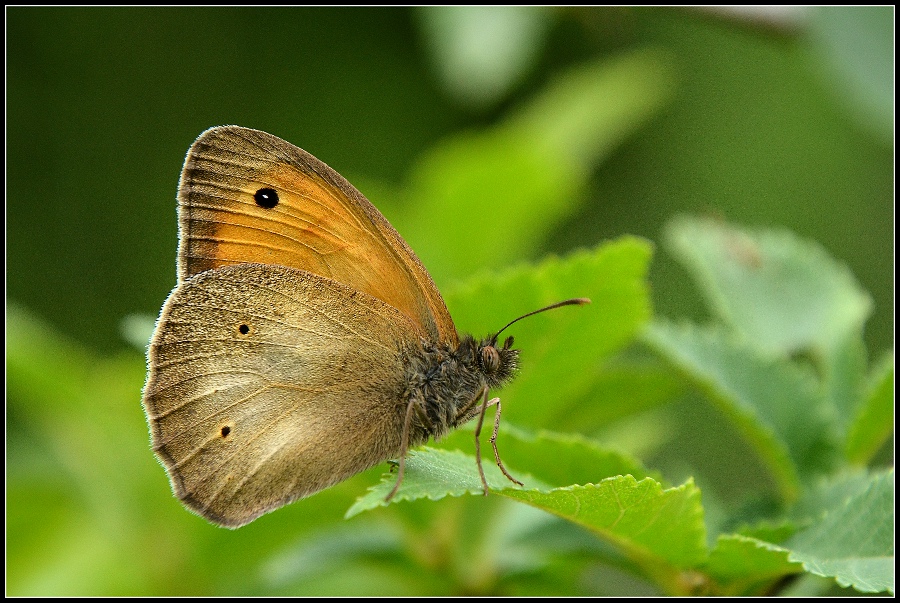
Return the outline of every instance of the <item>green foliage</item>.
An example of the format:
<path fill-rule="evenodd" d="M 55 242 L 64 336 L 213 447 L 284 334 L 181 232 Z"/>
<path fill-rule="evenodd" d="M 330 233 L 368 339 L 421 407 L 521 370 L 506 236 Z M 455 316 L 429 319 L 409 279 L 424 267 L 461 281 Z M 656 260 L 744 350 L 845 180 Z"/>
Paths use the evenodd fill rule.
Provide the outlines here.
<path fill-rule="evenodd" d="M 822 421 L 816 419 L 813 404 L 815 398 L 812 385 L 800 374 L 775 363 L 767 362 L 755 355 L 753 350 L 728 340 L 721 332 L 700 330 L 692 325 L 679 329 L 659 321 L 647 331 L 646 340 L 650 345 L 669 358 L 706 390 L 711 399 L 717 401 L 761 454 L 775 478 L 784 497 L 790 499 L 795 497 L 799 484 L 798 461 L 810 462 L 815 460 L 814 438 L 821 434 Z M 796 444 L 792 450 L 788 446 L 788 442 Z"/>
<path fill-rule="evenodd" d="M 864 490 L 857 490 L 850 495 L 833 501 L 822 516 L 783 545 L 791 551 L 790 560 L 802 562 L 807 571 L 820 576 L 833 577 L 843 586 L 851 586 L 863 592 L 894 592 L 894 551 L 893 542 L 894 520 L 894 474 L 892 470 L 871 476 Z"/>
<path fill-rule="evenodd" d="M 715 221 L 679 218 L 669 224 L 666 237 L 671 248 L 701 286 L 714 314 L 732 330 L 765 353 L 784 355 L 806 350 L 820 352 L 841 344 L 848 332 L 860 333 L 872 303 L 844 267 L 832 261 L 820 247 L 800 240 L 786 232 L 768 231 L 746 232 Z"/>
<path fill-rule="evenodd" d="M 819 483 L 845 472 L 853 460 L 844 451 L 855 449 L 839 416 L 846 409 L 861 407 L 859 421 L 877 424 L 853 428 L 853 442 L 860 430 L 880 435 L 891 432 L 892 414 L 867 409 L 885 406 L 892 369 L 883 361 L 876 369 L 871 392 L 864 401 L 853 388 L 838 389 L 852 400 L 839 399 L 829 359 L 843 355 L 840 345 L 854 346 L 860 340 L 867 299 L 848 274 L 814 245 L 787 233 L 751 232 L 709 220 L 682 218 L 672 222 L 669 241 L 683 257 L 719 316 L 708 326 L 657 320 L 644 331 L 643 340 L 714 401 L 759 456 L 777 484 L 773 511 L 755 513 L 756 530 L 719 534 L 715 546 L 707 548 L 700 491 L 692 482 L 668 490 L 659 482 L 631 466 L 611 475 L 599 459 L 603 447 L 586 445 L 577 461 L 570 450 L 559 449 L 563 439 L 546 437 L 515 448 L 514 464 L 531 482 L 523 490 L 511 486 L 494 466 L 487 474 L 491 489 L 587 528 L 614 546 L 636 571 L 667 593 L 761 594 L 777 587 L 782 579 L 803 571 L 836 579 L 838 584 L 866 592 L 893 591 L 893 472 L 862 473 L 824 488 Z M 397 497 L 398 501 L 481 492 L 474 459 L 458 453 L 432 451 L 418 456 Z M 568 388 L 555 366 L 582 366 L 577 333 L 551 323 L 536 338 L 552 351 L 553 362 L 539 363 L 531 371 L 551 374 L 561 398 L 580 398 L 589 388 Z M 586 262 L 578 255 L 561 262 L 553 261 L 529 272 L 537 283 L 567 282 L 563 274 L 586 287 L 598 279 L 633 278 L 633 272 L 612 269 L 605 262 Z M 622 325 L 641 303 L 613 304 L 593 320 Z M 541 387 L 536 384 L 513 393 L 518 405 L 538 406 L 555 392 Z M 380 505 L 395 481 L 390 474 L 348 513 Z M 623 259 L 641 250 L 626 240 L 597 249 L 596 256 Z M 514 278 L 500 276 L 492 284 L 484 284 L 471 299 L 497 299 Z M 599 359 L 620 349 L 624 339 L 611 337 L 611 344 L 593 351 Z M 846 370 L 841 378 L 855 384 L 865 377 Z M 765 530 L 765 522 L 782 521 L 780 530 Z M 619 286 L 639 298 L 640 287 Z M 771 329 L 766 322 L 784 324 L 783 329 Z M 581 464 L 593 465 L 597 472 L 585 471 Z M 746 511 L 734 509 L 732 522 Z M 592 320 L 573 314 L 576 323 Z M 592 325 L 586 329 L 593 334 L 603 329 Z"/>
<path fill-rule="evenodd" d="M 451 66 L 479 15 L 421 14 L 422 33 L 448 71 L 435 77 L 451 90 L 430 89 L 406 30 L 414 19 L 399 10 L 45 10 L 20 6 L 9 10 L 9 297 L 7 313 L 7 594 L 15 596 L 446 595 L 717 595 L 893 593 L 893 352 L 870 344 L 891 342 L 891 210 L 881 206 L 893 196 L 892 102 L 883 49 L 868 61 L 871 45 L 885 46 L 886 9 L 816 11 L 805 47 L 801 37 L 761 35 L 685 11 L 630 9 L 519 9 L 503 18 L 525 20 L 505 49 L 488 30 L 475 61 Z M 139 397 L 146 369 L 143 351 L 99 352 L 125 312 L 158 307 L 174 280 L 174 189 L 179 163 L 193 135 L 219 122 L 262 128 L 305 147 L 349 177 L 394 224 L 432 273 L 460 330 L 484 336 L 526 312 L 567 297 L 590 297 L 593 303 L 532 316 L 509 329 L 522 353 L 520 376 L 498 395 L 503 403 L 497 446 L 505 467 L 526 486 L 516 487 L 497 469 L 490 442 L 495 409 L 486 414 L 479 450 L 491 493 L 483 496 L 471 424 L 410 454 L 398 496 L 383 503 L 397 476 L 387 463 L 233 531 L 216 528 L 181 508 L 152 452 Z M 880 137 L 874 143 L 847 124 L 816 78 L 816 48 L 830 56 L 850 95 L 850 113 Z M 833 252 L 783 229 L 743 229 L 718 221 L 671 215 L 697 206 L 811 233 Z M 484 112 L 470 114 L 441 100 L 444 93 Z M 658 226 L 667 222 L 662 249 L 651 261 Z M 460 69 L 478 72 L 460 85 Z M 56 322 L 50 328 L 31 309 Z"/>
<path fill-rule="evenodd" d="M 742 230 L 710 220 L 681 218 L 670 224 L 669 242 L 699 283 L 718 320 L 706 327 L 687 324 L 677 328 L 659 320 L 646 331 L 645 340 L 712 398 L 752 442 L 780 486 L 781 505 L 797 533 L 781 547 L 757 541 L 767 551 L 789 550 L 788 562 L 801 562 L 807 572 L 835 578 L 839 584 L 867 592 L 893 591 L 893 471 L 859 475 L 823 496 L 815 481 L 837 475 L 858 457 L 871 458 L 873 451 L 892 431 L 893 416 L 884 398 L 892 395 L 892 369 L 885 360 L 875 369 L 867 397 L 858 385 L 866 380 L 864 358 L 860 357 L 863 324 L 870 301 L 846 271 L 816 246 L 784 232 Z M 859 416 L 848 434 L 848 415 Z M 870 444 L 863 453 L 860 439 Z M 732 574 L 730 580 L 747 580 Z M 713 572 L 721 580 L 721 569 Z"/>
<path fill-rule="evenodd" d="M 510 331 L 519 346 L 526 350 L 521 359 L 521 375 L 503 391 L 503 397 L 517 402 L 503 408 L 516 423 L 536 428 L 552 424 L 553 415 L 572 412 L 572 407 L 593 384 L 597 371 L 591 369 L 631 341 L 650 315 L 649 295 L 644 280 L 650 257 L 650 245 L 645 241 L 632 237 L 625 237 L 590 251 L 579 251 L 564 259 L 550 258 L 535 266 L 519 266 L 498 274 L 477 276 L 449 290 L 445 300 L 458 325 L 472 325 L 477 336 L 494 332 L 511 319 L 553 302 L 575 297 L 587 297 L 593 301 L 588 305 L 561 308 L 517 323 Z M 571 367 L 585 367 L 576 373 Z M 483 319 L 485 315 L 493 317 L 490 321 Z"/>
<path fill-rule="evenodd" d="M 789 553 L 761 540 L 736 534 L 720 535 L 703 570 L 719 587 L 718 594 L 735 596 L 747 593 L 756 593 L 765 592 L 768 587 L 787 576 L 791 576 L 802 571 L 802 565 L 789 561 Z"/>
<path fill-rule="evenodd" d="M 844 6 L 823 6 L 816 10 L 810 34 L 826 61 L 826 67 L 836 75 L 835 80 L 843 101 L 855 107 L 851 115 L 886 140 L 893 142 L 894 115 L 893 60 L 878 51 L 891 42 L 894 36 L 893 22 L 895 10 L 890 6 L 868 6 L 863 8 Z"/>
<path fill-rule="evenodd" d="M 492 129 L 475 132 L 467 132 L 440 142 L 423 156 L 413 168 L 405 195 L 415 203 L 411 212 L 399 215 L 394 225 L 402 232 L 410 232 L 409 241 L 431 271 L 450 277 L 468 276 L 477 269 L 504 267 L 521 256 L 523 251 L 532 249 L 546 236 L 550 225 L 564 222 L 578 211 L 592 169 L 626 138 L 656 114 L 671 96 L 674 84 L 667 58 L 659 52 L 641 50 L 610 59 L 582 64 L 556 77 L 540 94 Z"/>
<path fill-rule="evenodd" d="M 846 454 L 848 459 L 859 464 L 867 464 L 893 433 L 894 409 L 894 358 L 892 352 L 885 355 L 881 362 L 873 368 L 866 397 L 855 413 L 846 441 Z"/>
<path fill-rule="evenodd" d="M 462 7 L 426 6 L 417 8 L 416 16 L 426 34 L 425 41 L 432 56 L 432 65 L 444 88 L 463 104 L 479 107 L 495 103 L 509 92 L 527 73 L 537 59 L 547 31 L 552 23 L 548 10 L 528 7 L 474 6 Z"/>

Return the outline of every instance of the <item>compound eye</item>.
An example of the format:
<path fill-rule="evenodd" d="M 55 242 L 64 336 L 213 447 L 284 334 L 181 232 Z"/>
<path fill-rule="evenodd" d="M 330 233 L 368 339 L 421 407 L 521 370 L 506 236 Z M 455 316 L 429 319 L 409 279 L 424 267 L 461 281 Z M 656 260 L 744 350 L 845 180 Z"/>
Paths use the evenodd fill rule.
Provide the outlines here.
<path fill-rule="evenodd" d="M 482 364 L 487 372 L 494 372 L 499 368 L 500 362 L 500 355 L 496 348 L 492 346 L 486 346 L 481 349 Z"/>

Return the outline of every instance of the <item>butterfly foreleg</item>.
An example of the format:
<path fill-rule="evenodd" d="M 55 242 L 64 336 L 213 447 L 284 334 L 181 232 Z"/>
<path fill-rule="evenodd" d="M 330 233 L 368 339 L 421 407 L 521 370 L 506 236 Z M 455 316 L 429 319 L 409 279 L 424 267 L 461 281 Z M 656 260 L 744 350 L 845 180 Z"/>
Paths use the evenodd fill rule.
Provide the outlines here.
<path fill-rule="evenodd" d="M 485 495 L 488 495 L 488 487 L 482 464 L 480 446 L 480 435 L 487 407 L 495 404 L 497 408 L 495 415 L 494 427 L 490 441 L 494 452 L 496 463 L 506 477 L 511 481 L 521 486 L 525 485 L 512 476 L 505 467 L 501 461 L 496 443 L 499 428 L 501 412 L 501 407 L 499 398 L 494 398 L 489 401 L 487 397 L 488 392 L 488 388 L 485 387 L 479 397 L 483 398 L 480 407 L 478 422 L 475 429 L 476 460 Z"/>
<path fill-rule="evenodd" d="M 455 424 L 458 425 L 466 421 L 471 417 L 468 416 L 474 407 L 481 399 L 483 394 L 487 393 L 486 388 L 484 391 L 477 394 L 467 403 L 456 411 Z"/>
<path fill-rule="evenodd" d="M 506 477 L 511 481 L 521 486 L 524 486 L 524 484 L 512 476 L 507 470 L 501 461 L 496 443 L 499 428 L 501 412 L 501 406 L 499 398 L 496 401 L 496 409 L 494 427 L 490 441 L 492 445 L 495 456 L 496 463 Z"/>

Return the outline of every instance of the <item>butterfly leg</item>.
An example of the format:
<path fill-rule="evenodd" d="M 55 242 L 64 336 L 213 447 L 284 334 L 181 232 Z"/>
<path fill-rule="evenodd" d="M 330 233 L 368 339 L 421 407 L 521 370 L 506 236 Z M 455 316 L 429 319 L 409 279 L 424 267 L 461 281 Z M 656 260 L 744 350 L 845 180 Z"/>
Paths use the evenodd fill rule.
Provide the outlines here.
<path fill-rule="evenodd" d="M 492 445 L 495 456 L 496 462 L 503 473 L 509 480 L 521 486 L 524 486 L 524 484 L 512 476 L 507 470 L 501 461 L 496 443 L 499 428 L 501 412 L 501 405 L 499 399 L 497 399 L 496 406 L 495 420 L 493 432 L 490 441 Z"/>
<path fill-rule="evenodd" d="M 481 394 L 475 398 L 484 397 L 481 405 L 475 432 L 475 439 L 476 457 L 477 465 L 483 487 L 484 495 L 487 496 L 489 491 L 482 464 L 480 445 L 480 435 L 488 402 L 487 396 L 488 394 L 488 389 L 486 386 Z"/>
<path fill-rule="evenodd" d="M 410 397 L 407 407 L 401 438 L 401 446 L 397 480 L 394 487 L 385 499 L 385 502 L 389 502 L 397 492 L 402 482 L 405 469 L 405 461 L 408 449 L 409 437 L 409 430 L 413 413 L 417 406 L 415 397 Z"/>
<path fill-rule="evenodd" d="M 455 425 L 459 425 L 468 420 L 467 417 L 472 409 L 480 400 L 482 396 L 482 392 L 478 392 L 472 399 L 457 411 L 456 416 L 456 421 Z"/>
<path fill-rule="evenodd" d="M 457 411 L 453 427 L 459 426 L 476 417 L 481 411 L 481 403 L 484 390 L 481 390 L 467 403 Z M 490 407 L 497 402 L 500 398 L 494 398 L 488 401 L 487 406 Z"/>
<path fill-rule="evenodd" d="M 416 400 L 414 405 L 416 414 L 430 435 L 433 435 L 435 431 L 434 424 L 428 415 L 425 409 L 424 404 Z"/>

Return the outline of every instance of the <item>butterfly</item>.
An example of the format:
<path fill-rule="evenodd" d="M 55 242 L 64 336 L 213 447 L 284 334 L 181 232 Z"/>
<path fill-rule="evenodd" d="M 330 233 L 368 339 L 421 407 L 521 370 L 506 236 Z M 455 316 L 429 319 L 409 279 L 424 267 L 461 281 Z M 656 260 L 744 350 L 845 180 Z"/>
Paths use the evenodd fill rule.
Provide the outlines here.
<path fill-rule="evenodd" d="M 187 153 L 178 188 L 179 239 L 176 286 L 163 305 L 148 351 L 148 374 L 143 396 L 154 452 L 166 468 L 175 494 L 186 507 L 222 527 L 239 527 L 274 509 L 329 487 L 385 460 L 399 459 L 398 479 L 387 500 L 401 487 L 408 450 L 478 417 L 476 448 L 479 472 L 487 494 L 478 438 L 487 407 L 496 406 L 493 444 L 497 465 L 515 482 L 500 460 L 495 441 L 501 408 L 498 398 L 488 400 L 488 392 L 507 383 L 516 372 L 519 352 L 510 336 L 500 343 L 499 332 L 484 338 L 460 337 L 437 287 L 410 247 L 374 206 L 336 171 L 298 147 L 265 132 L 235 126 L 213 127 L 200 135 Z M 537 310 L 589 302 L 581 297 Z"/>

